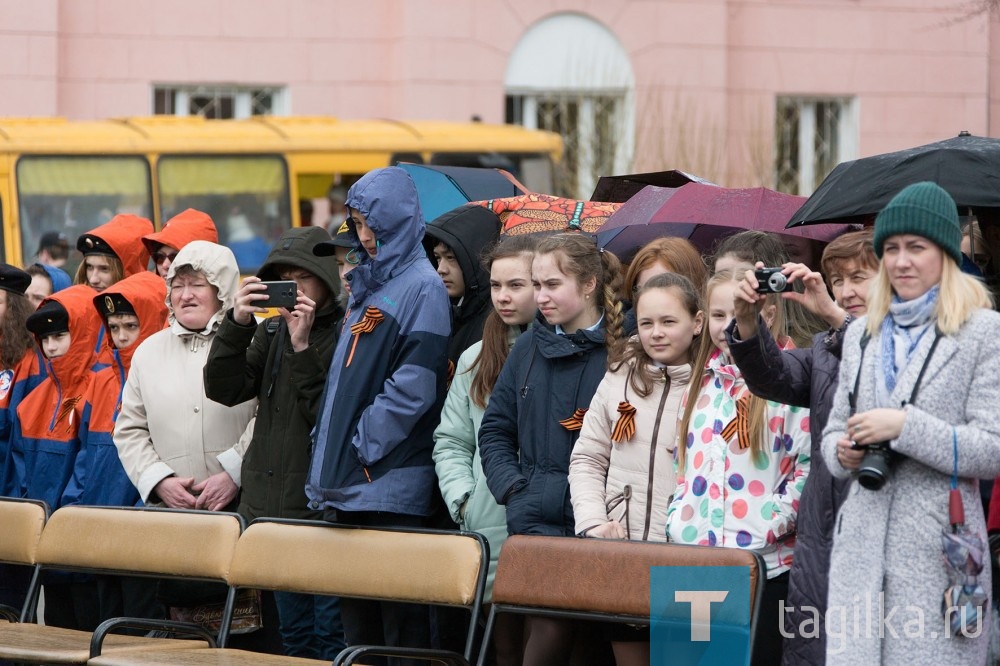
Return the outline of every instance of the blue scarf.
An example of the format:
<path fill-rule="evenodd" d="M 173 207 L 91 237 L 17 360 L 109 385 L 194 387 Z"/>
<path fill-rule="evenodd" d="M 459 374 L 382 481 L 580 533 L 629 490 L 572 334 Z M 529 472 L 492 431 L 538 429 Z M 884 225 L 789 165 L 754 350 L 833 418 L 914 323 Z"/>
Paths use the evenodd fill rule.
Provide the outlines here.
<path fill-rule="evenodd" d="M 890 406 L 889 398 L 896 386 L 897 378 L 904 370 L 925 334 L 934 324 L 936 304 L 940 290 L 939 286 L 935 286 L 921 296 L 905 302 L 894 296 L 881 326 L 881 343 L 880 356 L 883 381 L 878 384 L 878 401 L 881 406 Z"/>

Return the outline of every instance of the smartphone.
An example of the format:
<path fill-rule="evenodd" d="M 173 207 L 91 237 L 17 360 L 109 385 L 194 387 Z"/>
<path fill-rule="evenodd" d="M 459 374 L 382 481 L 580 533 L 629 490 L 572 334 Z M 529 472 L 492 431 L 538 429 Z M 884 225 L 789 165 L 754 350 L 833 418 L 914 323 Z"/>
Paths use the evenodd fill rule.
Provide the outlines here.
<path fill-rule="evenodd" d="M 268 296 L 268 300 L 258 300 L 253 303 L 256 307 L 273 308 L 283 307 L 290 310 L 295 307 L 297 300 L 297 286 L 295 281 L 289 280 L 285 281 L 273 281 L 269 282 L 265 281 L 260 283 L 266 287 L 265 291 L 256 293 L 262 293 Z"/>

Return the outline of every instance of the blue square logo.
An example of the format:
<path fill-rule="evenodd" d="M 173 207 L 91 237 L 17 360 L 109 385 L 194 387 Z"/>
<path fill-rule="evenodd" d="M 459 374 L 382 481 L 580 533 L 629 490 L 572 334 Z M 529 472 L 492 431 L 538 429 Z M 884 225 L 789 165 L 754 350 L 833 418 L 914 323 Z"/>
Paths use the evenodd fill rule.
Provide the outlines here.
<path fill-rule="evenodd" d="M 750 587 L 750 567 L 728 566 L 677 567 L 664 566 L 650 568 L 651 664 L 703 665 L 750 665 L 751 592 Z"/>

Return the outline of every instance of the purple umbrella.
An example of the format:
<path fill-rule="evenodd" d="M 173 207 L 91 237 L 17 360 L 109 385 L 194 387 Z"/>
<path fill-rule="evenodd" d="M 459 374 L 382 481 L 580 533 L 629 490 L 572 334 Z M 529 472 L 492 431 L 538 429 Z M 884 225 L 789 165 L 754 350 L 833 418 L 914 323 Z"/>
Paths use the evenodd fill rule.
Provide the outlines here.
<path fill-rule="evenodd" d="M 763 188 L 735 189 L 693 182 L 677 188 L 646 187 L 623 205 L 598 231 L 598 240 L 601 245 L 621 257 L 630 257 L 642 246 L 654 239 L 667 236 L 686 238 L 702 252 L 710 252 L 720 238 L 745 230 L 755 230 L 827 242 L 849 229 L 847 225 L 822 225 L 790 230 L 784 228 L 786 222 L 805 201 L 805 197 L 790 195 Z"/>

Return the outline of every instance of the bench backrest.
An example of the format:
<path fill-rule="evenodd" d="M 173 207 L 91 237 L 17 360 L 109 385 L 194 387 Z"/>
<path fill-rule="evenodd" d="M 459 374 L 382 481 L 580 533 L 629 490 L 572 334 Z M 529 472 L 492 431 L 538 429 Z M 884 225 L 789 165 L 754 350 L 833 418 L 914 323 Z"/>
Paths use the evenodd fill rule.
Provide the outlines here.
<path fill-rule="evenodd" d="M 266 522 L 252 523 L 240 538 L 232 564 L 229 583 L 237 586 L 350 597 L 473 607 L 481 599 L 486 557 L 483 541 L 467 534 L 398 531 L 345 527 L 318 521 Z"/>
<path fill-rule="evenodd" d="M 225 581 L 243 524 L 239 516 L 230 513 L 149 509 L 141 510 L 111 507 L 66 506 L 54 512 L 42 532 L 37 553 L 37 563 L 49 568 L 92 571 L 120 572 Z"/>
<path fill-rule="evenodd" d="M 4 534 L 0 538 L 0 562 L 11 564 L 32 565 L 36 564 L 36 554 L 39 541 L 45 525 L 48 511 L 45 503 L 28 500 L 22 500 L 4 497 L 0 499 L 0 530 Z"/>
<path fill-rule="evenodd" d="M 494 585 L 493 600 L 496 604 L 633 616 L 650 620 L 650 566 L 750 566 L 752 604 L 756 598 L 761 573 L 759 556 L 752 552 L 738 549 L 689 546 L 685 545 L 596 539 L 515 535 L 507 539 L 501 549 Z"/>

